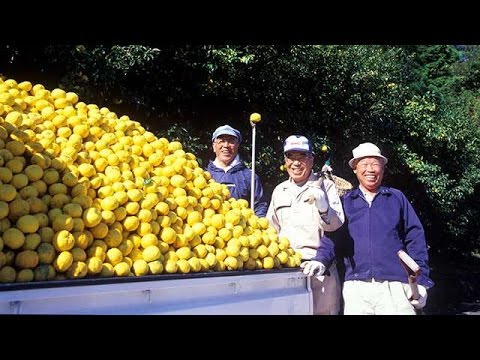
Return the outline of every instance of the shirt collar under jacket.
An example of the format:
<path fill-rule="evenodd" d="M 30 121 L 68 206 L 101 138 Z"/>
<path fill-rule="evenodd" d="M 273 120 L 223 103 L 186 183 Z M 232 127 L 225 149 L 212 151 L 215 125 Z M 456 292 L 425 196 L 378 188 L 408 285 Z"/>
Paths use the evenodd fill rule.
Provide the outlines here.
<path fill-rule="evenodd" d="M 373 200 L 378 193 L 378 191 L 373 194 L 373 195 L 365 190 L 363 186 L 360 183 L 359 188 L 361 191 L 365 200 L 368 202 L 369 206 L 371 206 Z"/>
<path fill-rule="evenodd" d="M 288 186 L 285 187 L 295 186 L 301 188 L 306 185 L 307 185 L 313 181 L 316 181 L 317 179 L 313 173 L 312 170 L 306 182 L 302 185 L 297 185 L 293 180 L 291 177 L 289 177 L 288 182 Z"/>
<path fill-rule="evenodd" d="M 232 168 L 240 162 L 239 154 L 237 154 L 235 158 L 232 161 L 227 167 L 223 168 L 221 163 L 215 159 L 214 162 L 215 166 L 216 166 L 221 169 L 225 171 L 223 172 L 226 172 Z"/>
<path fill-rule="evenodd" d="M 283 184 L 283 188 L 284 190 L 290 188 L 294 190 L 297 189 L 301 193 L 302 189 L 310 187 L 319 188 L 321 187 L 321 181 L 319 184 L 319 175 L 312 172 L 311 172 L 309 177 L 306 182 L 306 183 L 301 186 L 299 186 L 290 178 L 285 182 Z"/>

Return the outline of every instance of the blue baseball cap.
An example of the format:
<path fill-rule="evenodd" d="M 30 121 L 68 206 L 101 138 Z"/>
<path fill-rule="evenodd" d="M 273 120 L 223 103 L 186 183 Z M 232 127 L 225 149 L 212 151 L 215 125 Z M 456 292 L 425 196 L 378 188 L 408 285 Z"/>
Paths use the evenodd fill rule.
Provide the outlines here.
<path fill-rule="evenodd" d="M 242 137 L 239 131 L 228 125 L 225 125 L 218 127 L 214 132 L 212 136 L 212 142 L 218 137 L 221 135 L 229 135 L 233 136 L 237 138 L 239 143 L 243 142 L 242 141 Z"/>

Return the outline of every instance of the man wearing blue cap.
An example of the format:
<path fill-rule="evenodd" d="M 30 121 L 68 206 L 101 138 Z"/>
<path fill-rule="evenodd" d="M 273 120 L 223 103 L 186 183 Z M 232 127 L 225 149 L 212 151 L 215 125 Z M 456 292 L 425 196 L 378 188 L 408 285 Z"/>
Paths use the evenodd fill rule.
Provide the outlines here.
<path fill-rule="evenodd" d="M 276 186 L 273 192 L 267 215 L 269 222 L 279 232 L 279 236 L 288 238 L 292 247 L 302 255 L 302 261 L 301 265 L 305 274 L 311 277 L 310 285 L 312 290 L 314 315 L 338 315 L 340 311 L 341 295 L 341 285 L 335 262 L 334 242 L 324 235 L 324 231 L 334 231 L 342 226 L 344 219 L 344 215 L 342 205 L 333 181 L 325 179 L 312 171 L 314 160 L 311 143 L 305 136 L 293 135 L 287 138 L 284 143 L 284 149 L 285 165 L 290 178 Z"/>
<path fill-rule="evenodd" d="M 212 135 L 212 147 L 216 157 L 214 161 L 210 160 L 206 170 L 209 171 L 215 181 L 227 185 L 230 192 L 231 197 L 238 199 L 242 198 L 249 201 L 251 193 L 251 181 L 252 171 L 246 167 L 244 162 L 240 158 L 238 154 L 239 147 L 242 141 L 242 137 L 239 131 L 228 125 L 224 125 L 217 128 Z M 258 175 L 255 175 L 254 203 L 253 208 L 257 217 L 265 217 L 268 205 L 264 198 L 263 192 L 263 188 Z"/>

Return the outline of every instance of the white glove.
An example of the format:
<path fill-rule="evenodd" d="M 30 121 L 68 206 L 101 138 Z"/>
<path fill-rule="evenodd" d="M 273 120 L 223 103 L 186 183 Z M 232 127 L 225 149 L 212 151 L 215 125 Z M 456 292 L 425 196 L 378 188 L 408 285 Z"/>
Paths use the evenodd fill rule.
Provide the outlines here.
<path fill-rule="evenodd" d="M 321 214 L 325 214 L 328 210 L 329 204 L 327 200 L 326 195 L 324 191 L 320 189 L 316 189 L 314 195 L 315 201 L 315 205 L 318 209 Z"/>
<path fill-rule="evenodd" d="M 305 261 L 300 264 L 300 267 L 303 268 L 303 273 L 308 276 L 321 275 L 323 275 L 326 269 L 324 264 L 322 262 L 314 260 L 309 260 L 311 261 Z"/>
<path fill-rule="evenodd" d="M 412 291 L 410 286 L 408 284 L 407 292 L 406 290 L 406 295 L 412 305 L 415 309 L 421 309 L 426 306 L 427 296 L 428 298 L 427 290 L 424 286 L 420 285 L 416 285 L 418 286 L 419 298 L 416 300 L 411 299 L 412 295 Z"/>

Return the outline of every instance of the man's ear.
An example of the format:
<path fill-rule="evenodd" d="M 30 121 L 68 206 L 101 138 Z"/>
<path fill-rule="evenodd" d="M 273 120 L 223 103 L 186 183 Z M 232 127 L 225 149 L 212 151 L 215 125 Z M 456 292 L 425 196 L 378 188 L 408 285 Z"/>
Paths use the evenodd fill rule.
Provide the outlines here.
<path fill-rule="evenodd" d="M 357 174 L 357 170 L 355 169 L 353 170 L 354 174 Z"/>

